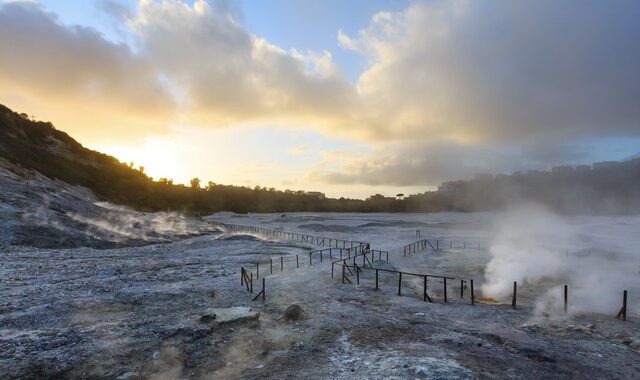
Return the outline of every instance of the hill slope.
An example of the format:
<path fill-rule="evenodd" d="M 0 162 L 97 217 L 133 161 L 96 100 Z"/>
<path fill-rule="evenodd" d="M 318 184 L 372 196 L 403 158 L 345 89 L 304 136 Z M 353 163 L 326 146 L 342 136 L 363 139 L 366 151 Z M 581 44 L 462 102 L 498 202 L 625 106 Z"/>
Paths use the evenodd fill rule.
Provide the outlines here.
<path fill-rule="evenodd" d="M 52 124 L 47 122 L 38 122 L 30 120 L 23 114 L 16 113 L 4 106 L 0 105 L 0 156 L 13 164 L 26 169 L 35 170 L 47 177 L 64 181 L 72 185 L 81 185 L 92 190 L 102 199 L 116 203 L 133 205 L 141 202 L 143 208 L 154 209 L 152 202 L 145 203 L 146 195 L 154 183 L 142 173 L 118 161 L 114 157 L 85 148 L 67 134 L 54 128 Z"/>
<path fill-rule="evenodd" d="M 89 188 L 102 200 L 129 206 L 142 211 L 163 211 L 170 210 L 184 212 L 208 213 L 217 211 L 254 212 L 333 211 L 373 211 L 363 209 L 363 201 L 344 199 L 339 200 L 319 197 L 317 193 L 307 193 L 303 191 L 279 191 L 259 187 L 252 189 L 245 187 L 210 184 L 204 189 L 196 189 L 182 185 L 175 185 L 169 181 L 155 181 L 141 172 L 111 156 L 85 148 L 67 134 L 54 128 L 51 123 L 32 121 L 24 114 L 19 114 L 0 104 L 0 157 L 22 168 L 34 170 L 50 178 L 62 180 L 72 185 L 79 185 Z"/>
<path fill-rule="evenodd" d="M 33 121 L 0 105 L 0 157 L 19 167 L 36 171 L 47 177 L 91 189 L 100 200 L 128 206 L 140 211 L 173 211 L 204 214 L 220 211 L 246 212 L 420 212 L 497 210 L 525 200 L 543 204 L 560 213 L 583 213 L 620 214 L 640 212 L 640 158 L 632 159 L 622 162 L 606 162 L 574 167 L 558 167 L 550 172 L 533 171 L 509 175 L 481 176 L 471 181 L 455 181 L 443 183 L 439 190 L 416 194 L 399 199 L 376 194 L 364 200 L 326 198 L 322 193 L 220 185 L 211 183 L 203 188 L 193 188 L 174 184 L 170 181 L 154 181 L 143 173 L 111 156 L 87 149 L 65 133 L 55 129 L 51 123 Z"/>

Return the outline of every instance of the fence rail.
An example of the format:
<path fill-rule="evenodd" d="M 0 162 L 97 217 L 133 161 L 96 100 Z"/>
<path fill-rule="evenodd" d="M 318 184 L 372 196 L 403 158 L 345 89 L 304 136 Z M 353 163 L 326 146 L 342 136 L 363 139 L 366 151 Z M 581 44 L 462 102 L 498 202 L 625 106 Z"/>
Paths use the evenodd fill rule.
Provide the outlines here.
<path fill-rule="evenodd" d="M 439 239 L 422 239 L 403 246 L 403 255 L 405 256 L 429 249 L 436 251 L 447 246 L 451 249 L 467 249 L 471 248 L 476 249 L 481 249 L 481 244 L 479 240 L 474 241 L 449 239 L 447 244 L 447 240 Z"/>
<path fill-rule="evenodd" d="M 324 255 L 328 255 L 331 265 L 331 277 L 334 277 L 335 266 L 342 267 L 341 274 L 342 283 L 354 284 L 352 279 L 355 275 L 356 284 L 360 284 L 360 273 L 364 271 L 375 271 L 375 290 L 379 290 L 379 272 L 398 275 L 398 295 L 402 295 L 402 277 L 417 277 L 423 279 L 423 291 L 422 297 L 425 302 L 433 302 L 432 298 L 428 293 L 428 279 L 434 279 L 442 282 L 443 296 L 443 301 L 448 303 L 450 283 L 457 277 L 427 273 L 418 273 L 375 267 L 373 263 L 377 254 L 379 261 L 384 255 L 387 262 L 389 261 L 389 251 L 373 250 L 368 243 L 322 237 L 310 235 L 267 229 L 260 227 L 217 223 L 231 230 L 239 230 L 302 242 L 313 243 L 319 246 L 329 243 L 329 247 L 309 251 L 309 266 L 313 265 L 313 257 L 319 257 L 319 261 L 323 262 Z M 428 249 L 435 251 L 440 248 L 440 239 L 423 239 L 403 246 L 403 252 L 405 256 Z M 465 289 L 470 288 L 470 305 L 476 305 L 476 299 L 473 279 L 459 279 L 460 283 L 460 300 L 465 298 Z M 241 284 L 253 295 L 253 273 L 241 267 Z M 623 290 L 622 306 L 615 317 L 627 321 L 627 307 L 628 291 Z M 256 261 L 256 279 L 260 279 L 260 264 L 269 264 L 269 273 L 273 273 L 273 257 L 267 261 Z M 568 285 L 563 285 L 563 313 L 568 314 Z M 514 281 L 511 304 L 512 309 L 517 309 L 518 284 Z M 261 297 L 266 300 L 266 285 L 264 275 L 262 281 L 262 289 L 253 299 L 254 301 Z M 284 270 L 284 255 L 279 259 L 280 271 Z M 295 256 L 296 268 L 300 267 L 299 255 Z M 463 241 L 462 248 L 473 247 Z M 454 240 L 449 240 L 449 247 L 454 248 Z M 479 240 L 476 246 L 480 248 Z M 334 261 L 334 255 L 339 258 Z M 358 264 L 361 258 L 363 263 Z"/>
<path fill-rule="evenodd" d="M 301 233 L 289 232 L 281 230 L 268 229 L 263 227 L 221 223 L 216 223 L 216 225 L 221 226 L 232 231 L 245 231 L 266 236 L 295 241 L 314 244 L 317 246 L 325 246 L 337 248 L 353 248 L 364 245 L 369 243 L 340 239 L 330 238 L 312 235 Z"/>

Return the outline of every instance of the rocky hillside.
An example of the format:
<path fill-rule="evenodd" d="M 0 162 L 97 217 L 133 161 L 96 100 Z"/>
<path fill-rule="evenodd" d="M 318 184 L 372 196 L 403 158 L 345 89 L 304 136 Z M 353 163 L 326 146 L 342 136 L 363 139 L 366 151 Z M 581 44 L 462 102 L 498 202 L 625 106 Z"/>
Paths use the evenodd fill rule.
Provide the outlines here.
<path fill-rule="evenodd" d="M 16 113 L 0 105 L 0 245 L 28 245 L 40 247 L 66 247 L 89 246 L 103 248 L 130 245 L 136 245 L 173 240 L 187 235 L 198 234 L 208 230 L 207 225 L 171 212 L 158 212 L 150 213 L 132 210 L 112 203 L 124 204 L 144 200 L 144 190 L 153 184 L 150 178 L 107 155 L 87 149 L 65 133 L 55 129 L 50 123 L 32 121 L 25 115 Z"/>
<path fill-rule="evenodd" d="M 46 177 L 89 188 L 100 200 L 127 206 L 140 211 L 174 211 L 186 214 L 191 213 L 206 214 L 218 211 L 253 212 L 334 211 L 359 211 L 364 204 L 362 200 L 332 199 L 301 191 L 279 191 L 272 189 L 222 185 L 209 183 L 204 188 L 193 188 L 163 180 L 155 181 L 143 173 L 109 155 L 87 149 L 64 132 L 55 129 L 51 123 L 30 120 L 27 115 L 17 113 L 0 104 L 0 157 L 21 168 L 37 171 Z"/>
<path fill-rule="evenodd" d="M 131 204 L 143 200 L 146 190 L 154 183 L 148 177 L 111 156 L 87 149 L 67 134 L 54 128 L 50 122 L 31 121 L 25 114 L 19 114 L 0 104 L 0 156 L 15 166 L 30 170 L 34 170 L 49 178 L 61 180 L 72 185 L 79 185 L 89 188 L 101 199 L 122 204 Z M 148 208 L 154 208 L 149 203 Z"/>
<path fill-rule="evenodd" d="M 26 245 L 46 248 L 87 246 L 101 248 L 109 248 L 172 241 L 180 238 L 205 232 L 210 232 L 211 228 L 205 223 L 173 213 L 162 212 L 150 213 L 140 212 L 99 200 L 91 190 L 84 187 L 71 185 L 64 181 L 49 178 L 34 170 L 24 169 L 0 158 L 0 247 L 8 245 Z"/>

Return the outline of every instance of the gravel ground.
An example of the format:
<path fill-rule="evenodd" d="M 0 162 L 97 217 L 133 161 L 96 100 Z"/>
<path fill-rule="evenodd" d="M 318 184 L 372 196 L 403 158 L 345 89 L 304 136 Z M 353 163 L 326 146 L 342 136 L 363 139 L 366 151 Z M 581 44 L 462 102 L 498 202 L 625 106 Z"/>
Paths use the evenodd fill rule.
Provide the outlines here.
<path fill-rule="evenodd" d="M 573 313 L 568 316 L 539 314 L 535 309 L 536 287 L 523 287 L 521 303 L 516 311 L 502 303 L 469 305 L 469 298 L 459 299 L 459 283 L 451 284 L 448 303 L 442 303 L 442 290 L 436 282 L 429 287 L 435 304 L 421 301 L 421 283 L 405 279 L 402 296 L 397 296 L 397 277 L 380 277 L 381 290 L 375 291 L 372 274 L 364 274 L 359 285 L 342 284 L 338 278 L 332 279 L 330 262 L 308 264 L 309 245 L 235 233 L 219 232 L 213 227 L 210 233 L 167 243 L 108 249 L 82 247 L 61 249 L 8 246 L 0 250 L 0 378 L 238 378 L 257 379 L 310 378 L 333 379 L 418 378 L 443 379 L 492 378 L 640 378 L 640 324 L 633 313 L 625 323 L 606 313 Z M 493 232 L 484 222 L 487 214 L 437 215 L 428 217 L 375 215 L 368 216 L 302 215 L 281 216 L 217 214 L 208 219 L 229 223 L 252 224 L 329 237 L 371 241 L 374 249 L 390 249 L 390 263 L 376 262 L 375 266 L 476 278 L 483 282 L 483 268 L 490 256 L 487 249 L 446 249 L 404 257 L 398 248 L 414 240 L 416 228 L 431 236 L 481 241 L 484 248 Z M 221 324 L 201 319 L 211 307 L 249 306 L 260 313 L 259 322 Z M 241 265 L 255 273 L 255 261 L 275 260 L 273 275 L 264 263 L 260 270 L 267 283 L 266 301 L 251 301 L 252 295 L 239 285 Z M 305 318 L 288 322 L 282 315 L 291 304 L 302 306 Z M 300 255 L 300 268 L 296 268 L 294 255 Z M 284 257 L 284 271 L 280 272 L 279 258 Z"/>

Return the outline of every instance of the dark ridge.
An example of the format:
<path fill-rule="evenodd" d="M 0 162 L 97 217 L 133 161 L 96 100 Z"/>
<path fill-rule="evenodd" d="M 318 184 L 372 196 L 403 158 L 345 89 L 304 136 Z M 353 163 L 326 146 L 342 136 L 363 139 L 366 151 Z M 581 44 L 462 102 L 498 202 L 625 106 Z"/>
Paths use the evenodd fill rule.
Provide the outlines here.
<path fill-rule="evenodd" d="M 534 201 L 548 206 L 558 212 L 571 213 L 625 214 L 640 212 L 640 157 L 621 162 L 603 162 L 590 165 L 555 167 L 551 172 L 537 171 L 507 175 L 478 175 L 474 180 L 445 182 L 435 191 L 394 198 L 376 194 L 364 200 L 327 198 L 323 193 L 287 190 L 281 191 L 271 188 L 221 185 L 210 182 L 201 188 L 199 179 L 192 180 L 192 186 L 177 185 L 167 179 L 154 180 L 143 173 L 143 168 L 134 168 L 133 163 L 125 164 L 113 157 L 84 147 L 67 134 L 54 128 L 51 123 L 31 120 L 26 114 L 19 114 L 0 104 L 0 156 L 19 167 L 35 170 L 48 177 L 89 188 L 101 199 L 143 211 L 162 211 L 167 210 L 198 214 L 226 211 L 241 213 L 257 212 L 423 212 L 497 210 L 521 201 Z"/>

